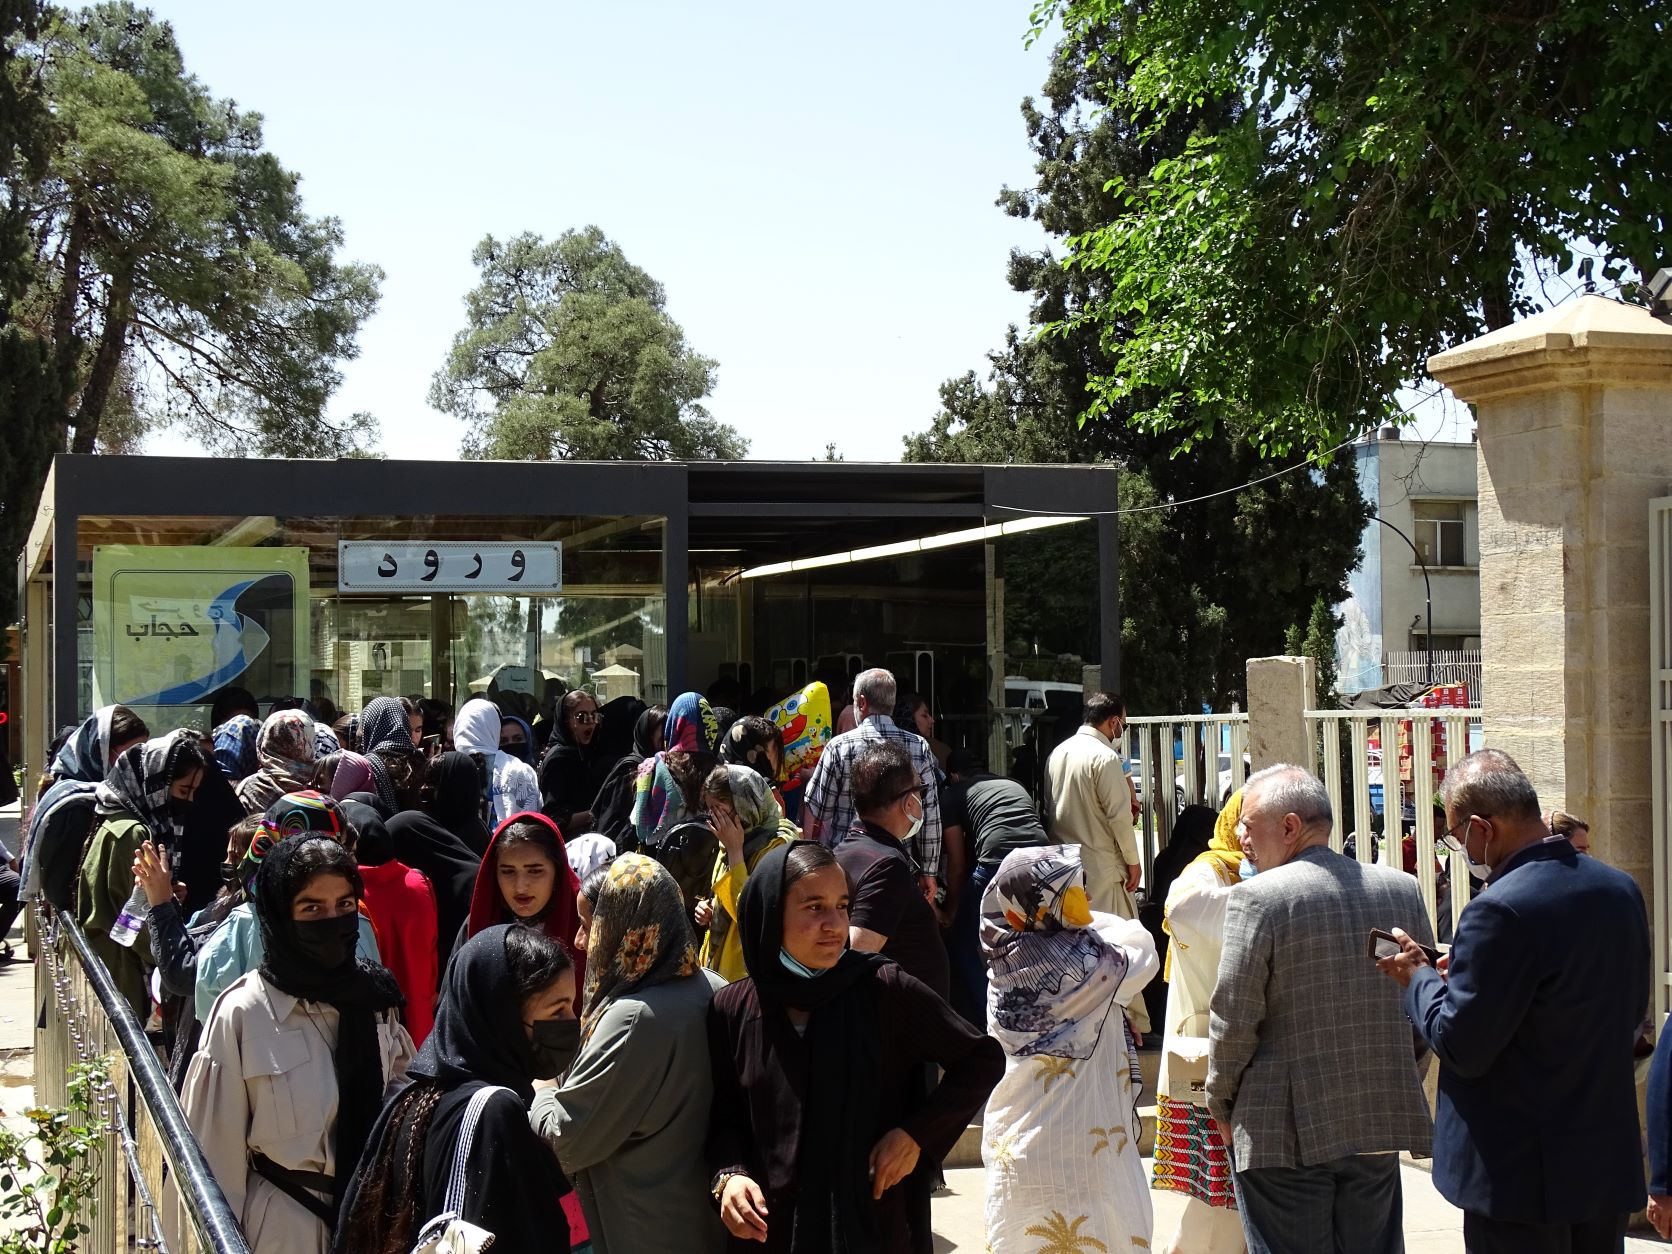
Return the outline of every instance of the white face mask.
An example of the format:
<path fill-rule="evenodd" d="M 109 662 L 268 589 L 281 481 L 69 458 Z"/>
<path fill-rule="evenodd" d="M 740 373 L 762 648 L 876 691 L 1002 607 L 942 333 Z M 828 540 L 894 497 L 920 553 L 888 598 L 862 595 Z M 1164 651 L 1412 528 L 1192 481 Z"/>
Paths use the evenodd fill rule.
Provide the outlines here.
<path fill-rule="evenodd" d="M 925 815 L 921 809 L 919 815 L 912 819 L 910 828 L 902 839 L 902 843 L 908 843 L 914 840 L 922 829 L 925 821 Z M 920 799 L 920 807 L 922 803 Z"/>
<path fill-rule="evenodd" d="M 1464 854 L 1467 866 L 1472 879 L 1482 882 L 1486 881 L 1492 873 L 1492 868 L 1488 862 L 1476 862 L 1469 855 L 1467 851 L 1467 843 L 1465 839 L 1465 849 Z M 1483 857 L 1487 856 L 1487 847 L 1483 845 Z"/>

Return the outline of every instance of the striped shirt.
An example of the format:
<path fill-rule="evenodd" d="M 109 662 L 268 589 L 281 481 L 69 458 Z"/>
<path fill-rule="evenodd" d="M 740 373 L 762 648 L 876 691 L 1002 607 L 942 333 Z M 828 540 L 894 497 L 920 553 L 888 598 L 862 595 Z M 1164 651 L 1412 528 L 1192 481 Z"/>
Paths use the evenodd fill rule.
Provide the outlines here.
<path fill-rule="evenodd" d="M 822 753 L 806 791 L 804 805 L 823 824 L 818 838 L 826 847 L 833 848 L 845 838 L 857 819 L 851 788 L 851 770 L 855 759 L 866 747 L 889 739 L 907 748 L 919 778 L 927 790 L 923 801 L 925 820 L 910 848 L 924 874 L 937 875 L 941 862 L 942 830 L 939 791 L 940 773 L 929 745 L 921 736 L 901 728 L 885 716 L 872 714 L 850 731 L 834 737 Z"/>

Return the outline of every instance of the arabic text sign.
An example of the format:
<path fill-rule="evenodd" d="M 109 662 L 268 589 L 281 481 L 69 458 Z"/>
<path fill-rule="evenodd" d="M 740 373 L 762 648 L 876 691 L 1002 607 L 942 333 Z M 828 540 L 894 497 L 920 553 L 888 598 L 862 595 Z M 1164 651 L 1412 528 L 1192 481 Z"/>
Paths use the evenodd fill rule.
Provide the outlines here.
<path fill-rule="evenodd" d="M 305 694 L 309 677 L 307 649 L 308 552 L 301 548 L 223 548 L 212 546 L 96 546 L 94 552 L 94 675 L 97 704 L 115 702 L 146 707 L 196 704 L 234 680 L 262 696 Z"/>
<path fill-rule="evenodd" d="M 407 542 L 343 541 L 339 543 L 338 588 L 343 592 L 457 593 L 462 592 L 550 594 L 562 589 L 562 544 L 554 542 Z"/>

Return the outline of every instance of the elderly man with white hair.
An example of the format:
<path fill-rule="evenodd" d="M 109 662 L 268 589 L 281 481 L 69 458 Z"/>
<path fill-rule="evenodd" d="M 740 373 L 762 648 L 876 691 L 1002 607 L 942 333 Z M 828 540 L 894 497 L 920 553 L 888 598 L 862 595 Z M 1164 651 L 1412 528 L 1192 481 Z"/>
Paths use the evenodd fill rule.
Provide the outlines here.
<path fill-rule="evenodd" d="M 857 818 L 851 783 L 852 766 L 865 747 L 885 741 L 899 742 L 909 753 L 923 793 L 923 821 L 919 830 L 904 843 L 916 860 L 920 885 L 929 901 L 935 897 L 942 847 L 939 771 L 928 743 L 919 735 L 895 725 L 892 716 L 897 697 L 897 684 L 892 672 L 875 667 L 856 675 L 852 689 L 857 719 L 854 729 L 834 737 L 822 753 L 805 793 L 806 834 L 832 849 L 842 842 L 854 826 Z"/>
<path fill-rule="evenodd" d="M 1404 1249 L 1398 1151 L 1429 1154 L 1433 1130 L 1416 1062 L 1412 1029 L 1397 989 L 1383 978 L 1370 954 L 1370 932 L 1400 928 L 1422 943 L 1433 945 L 1431 927 L 1414 878 L 1392 868 L 1362 864 L 1329 848 L 1332 814 L 1328 795 L 1317 779 L 1300 767 L 1279 764 L 1256 773 L 1246 786 L 1237 837 L 1257 873 L 1229 895 L 1220 967 L 1210 1006 L 1207 1104 L 1232 1155 L 1237 1198 L 1250 1254 L 1276 1254 L 1331 1248 L 1369 1254 L 1398 1254 Z"/>

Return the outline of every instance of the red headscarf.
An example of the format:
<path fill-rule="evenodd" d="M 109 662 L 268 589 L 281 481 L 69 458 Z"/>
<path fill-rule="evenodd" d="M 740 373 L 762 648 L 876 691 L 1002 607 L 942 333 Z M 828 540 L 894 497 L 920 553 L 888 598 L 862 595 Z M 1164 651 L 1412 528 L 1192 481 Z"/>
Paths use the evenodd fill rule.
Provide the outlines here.
<path fill-rule="evenodd" d="M 580 885 L 567 859 L 565 843 L 558 827 L 551 819 L 537 812 L 521 812 L 508 817 L 497 828 L 482 861 L 474 886 L 467 928 L 467 938 L 491 926 L 517 921 L 504 900 L 498 884 L 497 859 L 499 839 L 512 824 L 532 821 L 548 830 L 557 848 L 554 893 L 541 922 L 547 935 L 559 942 L 575 961 L 577 989 L 584 986 L 584 956 L 574 952 L 574 940 L 579 924 L 577 897 Z"/>

